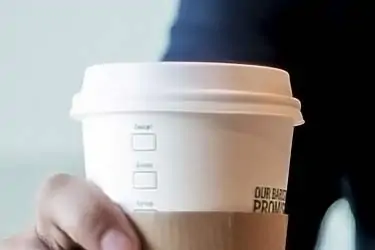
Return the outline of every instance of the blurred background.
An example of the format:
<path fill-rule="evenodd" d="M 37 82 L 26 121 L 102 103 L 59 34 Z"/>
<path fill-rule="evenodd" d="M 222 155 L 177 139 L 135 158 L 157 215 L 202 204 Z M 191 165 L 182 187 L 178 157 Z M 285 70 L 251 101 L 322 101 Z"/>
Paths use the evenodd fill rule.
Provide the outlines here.
<path fill-rule="evenodd" d="M 18 0 L 0 0 L 0 239 L 20 230 L 33 222 L 33 212 L 34 195 L 42 180 L 53 173 L 62 172 L 83 175 L 83 165 L 80 124 L 68 118 L 72 95 L 80 88 L 84 70 L 89 65 L 107 62 L 133 61 L 157 61 L 167 45 L 169 25 L 173 20 L 178 2 L 174 0 L 106 0 L 67 0 L 63 1 L 35 0 L 24 1 Z M 321 235 L 317 249 L 322 250 L 354 250 L 354 221 L 346 200 L 340 200 L 331 207 L 322 226 Z"/>

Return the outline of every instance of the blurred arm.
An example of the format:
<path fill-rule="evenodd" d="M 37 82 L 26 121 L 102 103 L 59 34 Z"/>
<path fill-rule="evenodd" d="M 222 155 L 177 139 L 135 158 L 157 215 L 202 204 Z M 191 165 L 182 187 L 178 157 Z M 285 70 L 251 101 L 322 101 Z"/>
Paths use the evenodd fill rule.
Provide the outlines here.
<path fill-rule="evenodd" d="M 190 61 L 233 62 L 267 64 L 272 64 L 276 60 L 275 41 L 275 24 L 283 4 L 289 1 L 273 0 L 181 0 L 177 16 L 170 31 L 170 42 L 163 58 L 164 61 Z"/>

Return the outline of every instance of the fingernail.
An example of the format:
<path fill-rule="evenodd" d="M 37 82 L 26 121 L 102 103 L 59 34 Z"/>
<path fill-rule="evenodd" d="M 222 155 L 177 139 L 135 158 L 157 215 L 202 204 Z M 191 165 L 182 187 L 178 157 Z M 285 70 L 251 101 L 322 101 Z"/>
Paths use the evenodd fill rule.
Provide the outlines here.
<path fill-rule="evenodd" d="M 132 245 L 130 240 L 125 234 L 115 230 L 111 230 L 109 231 L 103 235 L 101 242 L 101 250 L 133 250 Z"/>

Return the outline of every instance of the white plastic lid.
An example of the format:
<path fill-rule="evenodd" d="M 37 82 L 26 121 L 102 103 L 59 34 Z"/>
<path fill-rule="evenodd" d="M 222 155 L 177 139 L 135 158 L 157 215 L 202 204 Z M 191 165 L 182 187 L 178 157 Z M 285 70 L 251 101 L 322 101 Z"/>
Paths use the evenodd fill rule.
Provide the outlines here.
<path fill-rule="evenodd" d="M 166 62 L 158 62 L 156 63 L 119 63 L 96 65 L 90 67 L 86 70 L 81 91 L 74 96 L 71 114 L 75 119 L 81 119 L 88 115 L 92 115 L 123 112 L 181 112 L 204 113 L 231 114 L 268 115 L 291 117 L 296 125 L 304 124 L 302 115 L 300 111 L 301 107 L 300 102 L 292 96 L 289 75 L 286 71 L 273 68 L 249 65 L 221 63 Z"/>

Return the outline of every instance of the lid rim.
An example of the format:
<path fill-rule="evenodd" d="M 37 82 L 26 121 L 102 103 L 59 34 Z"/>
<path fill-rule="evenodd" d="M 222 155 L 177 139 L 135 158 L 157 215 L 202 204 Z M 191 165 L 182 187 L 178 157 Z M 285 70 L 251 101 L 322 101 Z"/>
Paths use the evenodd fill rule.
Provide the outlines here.
<path fill-rule="evenodd" d="M 250 64 L 230 62 L 219 62 L 211 61 L 213 62 L 208 61 L 204 62 L 195 61 L 157 61 L 153 62 L 111 62 L 99 64 L 94 64 L 86 68 L 86 70 L 89 70 L 102 67 L 125 66 L 163 66 L 161 67 L 170 66 L 190 66 L 200 67 L 204 66 L 219 67 L 238 67 L 265 70 L 281 73 L 289 77 L 289 73 L 285 70 L 278 68 L 264 65 Z"/>
<path fill-rule="evenodd" d="M 224 114 L 263 115 L 282 116 L 289 117 L 294 120 L 294 124 L 303 124 L 303 118 L 298 108 L 292 106 L 286 105 L 263 103 L 243 103 L 203 102 L 199 102 L 195 101 L 191 102 L 159 102 L 129 102 L 125 105 L 110 105 L 98 107 L 86 107 L 86 109 L 71 109 L 70 114 L 74 119 L 80 120 L 84 119 L 83 117 L 101 114 L 127 113 L 148 112 L 170 112 L 191 113 L 200 114 L 198 113 L 211 114 Z"/>
<path fill-rule="evenodd" d="M 293 120 L 293 126 L 296 127 L 304 124 L 305 120 L 301 118 L 302 119 L 296 119 L 289 115 L 286 115 L 278 113 L 254 112 L 234 112 L 236 111 L 230 112 L 208 112 L 203 110 L 201 111 L 174 110 L 133 110 L 131 111 L 112 111 L 86 113 L 70 113 L 70 117 L 74 119 L 74 120 L 81 121 L 90 116 L 99 116 L 119 114 L 130 113 L 180 113 L 184 114 L 188 113 L 193 114 L 205 114 L 228 115 L 244 115 L 267 116 L 280 117 L 289 118 Z"/>

